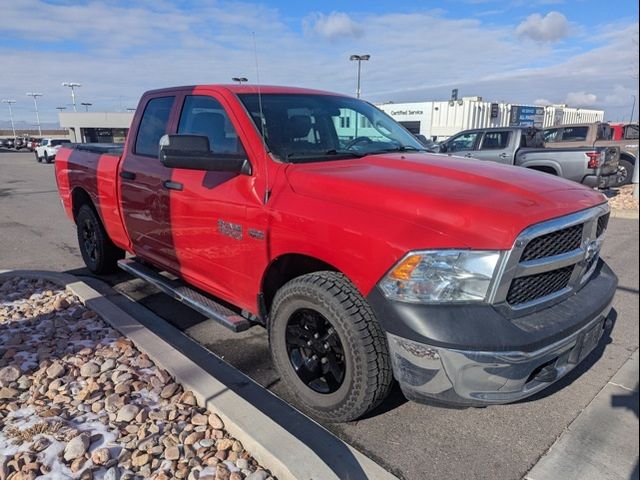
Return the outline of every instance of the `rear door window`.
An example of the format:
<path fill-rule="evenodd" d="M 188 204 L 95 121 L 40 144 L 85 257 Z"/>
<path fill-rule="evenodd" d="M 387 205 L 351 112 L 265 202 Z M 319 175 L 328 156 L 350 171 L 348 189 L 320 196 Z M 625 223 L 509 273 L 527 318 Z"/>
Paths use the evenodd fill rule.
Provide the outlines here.
<path fill-rule="evenodd" d="M 139 155 L 156 157 L 158 155 L 160 138 L 166 133 L 168 121 L 175 96 L 154 98 L 147 103 L 138 129 L 135 146 L 135 154 Z"/>
<path fill-rule="evenodd" d="M 585 126 L 579 127 L 566 127 L 563 129 L 562 142 L 579 142 L 586 141 L 589 129 L 589 127 Z"/>
<path fill-rule="evenodd" d="M 488 132 L 484 135 L 480 149 L 481 150 L 487 150 L 506 149 L 508 145 L 510 132 L 508 131 L 498 131 L 494 132 Z"/>
<path fill-rule="evenodd" d="M 627 125 L 625 128 L 624 138 L 626 139 L 633 140 L 638 140 L 639 138 L 639 126 L 637 125 Z"/>
<path fill-rule="evenodd" d="M 464 133 L 452 138 L 451 140 L 447 142 L 447 152 L 453 152 L 471 150 L 475 149 L 478 140 L 479 134 L 478 132 L 470 132 L 468 133 Z"/>
<path fill-rule="evenodd" d="M 561 129 L 557 128 L 552 128 L 554 129 L 548 129 L 543 132 L 543 136 L 545 144 L 546 143 L 552 143 L 560 141 L 561 137 Z"/>

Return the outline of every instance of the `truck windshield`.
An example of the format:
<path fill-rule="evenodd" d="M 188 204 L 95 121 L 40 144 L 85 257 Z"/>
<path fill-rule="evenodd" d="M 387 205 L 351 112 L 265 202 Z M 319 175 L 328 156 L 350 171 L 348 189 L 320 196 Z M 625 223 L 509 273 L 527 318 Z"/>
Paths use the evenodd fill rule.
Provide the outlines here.
<path fill-rule="evenodd" d="M 261 103 L 257 94 L 240 94 L 238 97 L 250 114 L 259 131 L 263 132 L 269 151 L 283 161 L 294 163 L 334 160 L 380 153 L 397 151 L 408 152 L 425 150 L 415 137 L 387 115 L 368 103 L 357 99 L 346 97 L 316 94 L 261 94 Z"/>

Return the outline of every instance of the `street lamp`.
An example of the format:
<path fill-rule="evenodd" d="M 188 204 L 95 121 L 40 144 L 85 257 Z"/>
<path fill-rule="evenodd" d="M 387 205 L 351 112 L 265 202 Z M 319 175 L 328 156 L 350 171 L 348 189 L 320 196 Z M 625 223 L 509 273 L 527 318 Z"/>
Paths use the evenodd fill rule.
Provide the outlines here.
<path fill-rule="evenodd" d="M 42 134 L 39 116 L 37 101 L 37 98 L 43 96 L 43 93 L 27 92 L 26 95 L 32 97 L 34 102 L 35 110 L 36 117 L 39 135 L 41 136 Z"/>
<path fill-rule="evenodd" d="M 13 133 L 14 141 L 16 137 L 16 135 L 15 128 L 12 113 L 12 104 L 17 102 L 15 100 L 11 99 L 2 99 L 1 102 L 7 104 L 9 109 L 10 119 Z"/>
<path fill-rule="evenodd" d="M 350 55 L 350 61 L 358 61 L 357 80 L 356 98 L 360 98 L 361 90 L 360 86 L 361 82 L 361 61 L 368 61 L 371 55 L 368 54 L 364 55 Z"/>
<path fill-rule="evenodd" d="M 59 106 L 55 108 L 60 112 L 64 111 L 65 109 L 66 111 L 66 107 L 64 106 Z"/>
<path fill-rule="evenodd" d="M 85 107 L 85 111 L 88 112 L 88 107 L 93 105 L 91 104 L 93 103 L 85 102 L 81 102 L 81 105 Z"/>
<path fill-rule="evenodd" d="M 241 85 L 243 83 L 248 82 L 248 79 L 245 77 L 234 77 L 233 76 L 232 81 L 236 82 Z"/>
<path fill-rule="evenodd" d="M 62 85 L 63 86 L 71 88 L 71 93 L 74 112 L 77 112 L 76 103 L 75 92 L 75 88 L 80 87 L 81 87 L 81 83 L 71 82 L 63 82 Z"/>

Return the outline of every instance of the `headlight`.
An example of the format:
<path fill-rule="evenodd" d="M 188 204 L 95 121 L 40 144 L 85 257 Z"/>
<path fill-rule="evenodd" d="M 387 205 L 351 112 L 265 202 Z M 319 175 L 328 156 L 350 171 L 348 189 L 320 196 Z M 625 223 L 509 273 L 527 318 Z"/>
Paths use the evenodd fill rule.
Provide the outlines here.
<path fill-rule="evenodd" d="M 379 285 L 387 298 L 408 302 L 421 303 L 441 303 L 452 302 L 485 301 L 501 252 L 493 251 L 450 250 L 436 250 L 434 251 L 420 251 L 412 252 L 401 260 L 384 278 Z"/>

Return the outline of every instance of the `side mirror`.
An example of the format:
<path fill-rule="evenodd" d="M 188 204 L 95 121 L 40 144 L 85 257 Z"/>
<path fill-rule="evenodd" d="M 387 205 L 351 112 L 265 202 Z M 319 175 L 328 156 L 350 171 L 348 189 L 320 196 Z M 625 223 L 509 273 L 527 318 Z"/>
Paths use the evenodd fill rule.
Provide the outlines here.
<path fill-rule="evenodd" d="M 424 135 L 420 134 L 413 134 L 416 139 L 424 146 L 426 147 L 430 146 L 430 143 Z"/>
<path fill-rule="evenodd" d="M 159 159 L 164 166 L 171 168 L 178 168 L 194 170 L 233 172 L 251 175 L 251 168 L 249 163 L 243 155 L 235 154 L 226 154 L 211 152 L 208 137 L 198 135 L 181 134 L 177 135 L 164 135 L 160 140 Z"/>
<path fill-rule="evenodd" d="M 441 143 L 436 145 L 438 145 L 438 153 L 442 153 L 447 152 L 448 148 L 446 143 Z"/>

